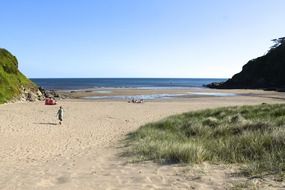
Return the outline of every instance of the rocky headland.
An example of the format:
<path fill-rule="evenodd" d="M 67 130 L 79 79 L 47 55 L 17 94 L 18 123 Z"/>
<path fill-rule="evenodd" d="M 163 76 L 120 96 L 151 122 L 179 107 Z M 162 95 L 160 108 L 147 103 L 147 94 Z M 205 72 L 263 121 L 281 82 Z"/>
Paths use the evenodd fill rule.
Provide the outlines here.
<path fill-rule="evenodd" d="M 225 89 L 261 89 L 268 90 L 285 91 L 285 37 L 277 39 L 273 40 L 275 44 L 265 55 L 249 61 L 246 65 L 244 65 L 241 72 L 235 75 L 230 79 L 225 82 L 221 83 L 212 83 L 206 86 L 210 88 Z"/>

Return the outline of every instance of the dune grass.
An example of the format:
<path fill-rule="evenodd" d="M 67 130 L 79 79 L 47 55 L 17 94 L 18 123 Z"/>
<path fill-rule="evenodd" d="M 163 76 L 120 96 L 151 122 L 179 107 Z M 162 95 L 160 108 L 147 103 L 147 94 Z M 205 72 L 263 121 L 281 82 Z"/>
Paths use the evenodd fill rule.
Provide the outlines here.
<path fill-rule="evenodd" d="M 241 163 L 246 166 L 246 173 L 251 175 L 262 174 L 278 174 L 283 175 L 285 168 L 285 105 L 280 104 L 276 105 L 263 104 L 261 105 L 253 106 L 231 107 L 215 109 L 211 109 L 197 112 L 191 112 L 173 116 L 158 122 L 145 125 L 135 132 L 130 134 L 128 138 L 131 145 L 131 151 L 139 158 L 143 160 L 153 160 L 161 162 L 194 163 L 200 163 L 206 161 L 214 163 Z"/>

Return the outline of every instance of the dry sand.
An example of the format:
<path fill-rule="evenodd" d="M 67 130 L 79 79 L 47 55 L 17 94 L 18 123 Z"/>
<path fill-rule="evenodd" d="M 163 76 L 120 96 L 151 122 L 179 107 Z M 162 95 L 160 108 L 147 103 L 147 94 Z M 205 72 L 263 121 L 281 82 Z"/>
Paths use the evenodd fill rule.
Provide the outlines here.
<path fill-rule="evenodd" d="M 248 182 L 245 178 L 232 175 L 237 171 L 234 166 L 211 165 L 206 163 L 194 166 L 172 165 L 161 165 L 150 162 L 138 163 L 130 163 L 130 158 L 121 156 L 125 149 L 123 140 L 129 132 L 136 130 L 143 124 L 161 119 L 173 114 L 194 110 L 233 105 L 244 105 L 265 103 L 284 103 L 283 93 L 256 91 L 234 91 L 244 94 L 250 94 L 254 96 L 218 97 L 205 97 L 167 101 L 151 102 L 146 102 L 142 104 L 135 104 L 118 101 L 92 101 L 66 100 L 59 103 L 64 107 L 65 113 L 63 126 L 57 125 L 56 114 L 58 106 L 45 106 L 43 102 L 31 103 L 19 103 L 0 105 L 0 189 L 22 189 L 26 190 L 33 189 L 64 189 L 68 190 L 79 189 L 87 190 L 92 189 L 200 189 L 226 189 L 234 184 Z M 250 181 L 252 184 L 265 189 L 279 187 L 283 185 L 270 181 Z"/>

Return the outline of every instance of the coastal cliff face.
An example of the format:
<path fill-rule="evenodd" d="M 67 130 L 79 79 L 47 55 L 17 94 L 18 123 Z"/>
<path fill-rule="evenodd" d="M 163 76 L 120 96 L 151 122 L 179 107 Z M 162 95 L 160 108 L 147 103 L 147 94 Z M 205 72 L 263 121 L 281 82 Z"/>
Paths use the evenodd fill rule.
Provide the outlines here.
<path fill-rule="evenodd" d="M 213 83 L 206 86 L 211 88 L 228 89 L 260 89 L 277 90 L 284 91 L 285 87 L 285 38 L 280 38 L 275 40 L 274 40 L 276 44 L 272 47 L 266 55 L 257 58 L 249 61 L 246 65 L 244 65 L 241 72 L 235 75 L 230 79 L 223 83 Z"/>
<path fill-rule="evenodd" d="M 4 49 L 0 48 L 0 103 L 3 103 L 17 101 L 27 101 L 25 100 L 34 101 L 42 98 L 42 95 L 38 88 L 36 84 L 35 84 L 23 75 L 18 69 L 18 62 L 15 56 L 14 57 L 11 53 Z"/>

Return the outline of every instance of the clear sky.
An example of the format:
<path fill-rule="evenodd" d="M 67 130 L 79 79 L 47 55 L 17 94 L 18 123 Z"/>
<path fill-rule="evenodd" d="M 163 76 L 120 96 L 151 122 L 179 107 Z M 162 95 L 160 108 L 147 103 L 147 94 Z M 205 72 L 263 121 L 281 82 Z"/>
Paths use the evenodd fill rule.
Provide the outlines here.
<path fill-rule="evenodd" d="M 248 60 L 263 55 L 272 44 L 270 40 L 276 38 L 285 36 L 285 27 L 284 23 L 285 17 L 285 0 L 48 0 L 44 1 L 36 0 L 3 0 L 0 4 L 1 8 L 0 15 L 0 47 L 8 49 L 19 59 L 21 71 L 29 77 L 39 77 L 43 78 L 54 77 L 184 77 L 189 78 L 202 77 L 230 77 L 235 73 L 240 71 L 242 67 Z"/>

